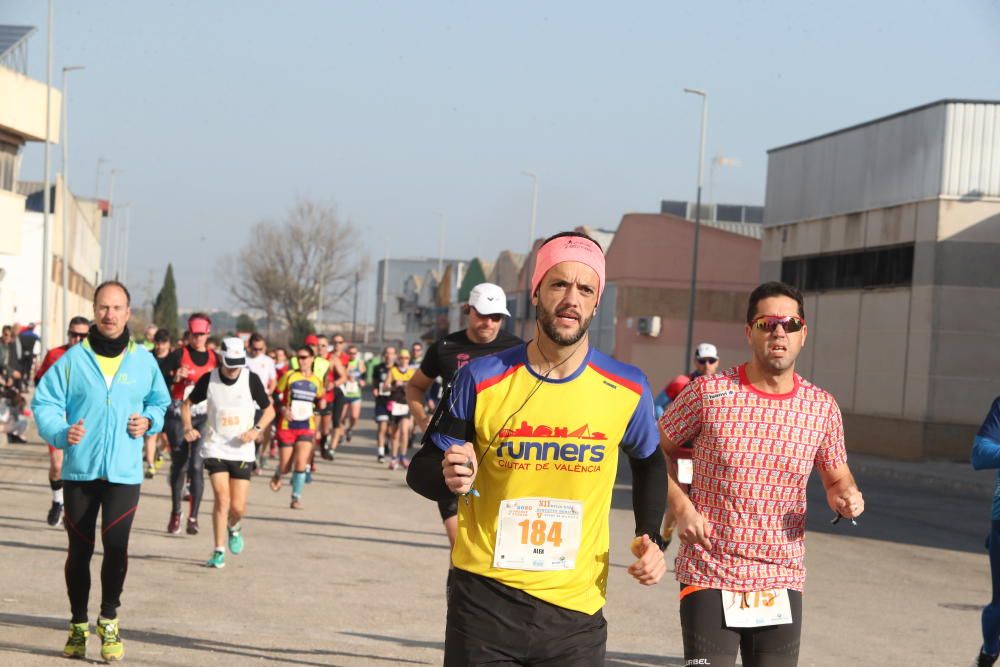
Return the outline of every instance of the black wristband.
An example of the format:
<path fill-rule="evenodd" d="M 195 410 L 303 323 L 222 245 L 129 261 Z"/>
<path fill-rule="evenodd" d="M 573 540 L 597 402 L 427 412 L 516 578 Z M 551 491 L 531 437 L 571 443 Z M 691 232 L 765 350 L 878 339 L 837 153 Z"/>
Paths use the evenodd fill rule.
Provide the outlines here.
<path fill-rule="evenodd" d="M 661 550 L 661 552 L 666 550 L 668 544 L 658 532 L 654 532 L 648 536 L 653 543 Z M 635 537 L 642 537 L 639 535 Z"/>

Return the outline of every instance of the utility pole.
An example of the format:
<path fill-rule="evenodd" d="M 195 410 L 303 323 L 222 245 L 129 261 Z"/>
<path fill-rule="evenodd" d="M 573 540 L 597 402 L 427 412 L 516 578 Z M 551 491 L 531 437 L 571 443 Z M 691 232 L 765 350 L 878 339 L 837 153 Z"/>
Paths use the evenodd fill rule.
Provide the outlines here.
<path fill-rule="evenodd" d="M 46 108 L 46 121 L 44 155 L 43 230 L 42 266 L 41 315 L 42 330 L 41 341 L 42 354 L 45 354 L 48 348 L 47 342 L 50 332 L 50 287 L 52 275 L 51 258 L 51 218 L 50 211 L 52 203 L 50 190 L 51 186 L 50 176 L 51 172 L 50 154 L 51 136 L 51 98 L 52 94 L 51 83 L 53 43 L 53 0 L 48 1 L 46 87 L 47 91 Z"/>
<path fill-rule="evenodd" d="M 358 290 L 360 278 L 360 272 L 356 271 L 354 279 L 353 300 L 353 309 L 352 332 L 351 341 L 356 344 L 357 340 L 358 303 Z"/>
<path fill-rule="evenodd" d="M 68 132 L 68 89 L 67 72 L 84 69 L 84 66 L 63 66 L 62 71 L 62 154 L 61 162 L 62 170 L 62 192 L 60 196 L 62 225 L 62 259 L 61 264 L 62 272 L 62 330 L 67 330 L 69 319 L 69 307 L 68 303 L 69 293 L 69 243 L 70 221 L 69 193 Z"/>
<path fill-rule="evenodd" d="M 701 206 L 703 175 L 703 167 L 705 148 L 705 140 L 708 112 L 708 94 L 705 90 L 685 88 L 684 92 L 702 96 L 702 112 L 698 169 L 696 205 L 694 237 L 692 256 L 692 269 L 688 316 L 684 366 L 686 374 L 690 374 L 693 354 L 693 328 L 695 316 L 697 281 L 697 274 L 701 212 Z"/>

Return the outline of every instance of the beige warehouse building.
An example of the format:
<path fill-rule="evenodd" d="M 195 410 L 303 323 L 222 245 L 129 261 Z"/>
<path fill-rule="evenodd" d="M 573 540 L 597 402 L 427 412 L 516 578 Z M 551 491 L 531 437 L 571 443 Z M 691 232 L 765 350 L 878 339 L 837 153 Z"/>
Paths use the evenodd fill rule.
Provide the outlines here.
<path fill-rule="evenodd" d="M 800 373 L 833 393 L 843 408 L 850 449 L 910 460 L 967 459 L 971 441 L 994 398 L 1000 393 L 1000 101 L 944 100 L 769 151 L 761 278 L 782 279 L 803 289 L 810 337 L 800 359 Z"/>

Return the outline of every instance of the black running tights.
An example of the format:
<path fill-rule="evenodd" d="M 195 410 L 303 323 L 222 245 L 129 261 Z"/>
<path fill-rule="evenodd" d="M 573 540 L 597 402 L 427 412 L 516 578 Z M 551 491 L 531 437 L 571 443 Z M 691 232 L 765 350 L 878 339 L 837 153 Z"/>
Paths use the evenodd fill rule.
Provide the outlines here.
<path fill-rule="evenodd" d="M 197 518 L 204 490 L 203 438 L 206 427 L 207 417 L 200 415 L 192 418 L 192 425 L 201 435 L 198 440 L 190 443 L 185 441 L 183 435 L 183 425 L 179 416 L 174 416 L 169 411 L 165 421 L 165 428 L 171 448 L 170 480 L 173 512 L 179 513 L 181 509 L 185 481 L 190 477 L 190 490 L 191 498 L 189 515 Z"/>
<path fill-rule="evenodd" d="M 87 610 L 91 583 L 90 562 L 94 552 L 97 517 L 101 511 L 101 535 L 104 554 L 101 569 L 102 598 L 100 614 L 103 618 L 116 619 L 128 563 L 127 549 L 131 527 L 139 499 L 141 485 L 115 484 L 102 479 L 84 482 L 64 481 L 65 526 L 68 536 L 68 554 L 65 566 L 65 576 L 73 623 L 82 623 L 88 621 Z"/>

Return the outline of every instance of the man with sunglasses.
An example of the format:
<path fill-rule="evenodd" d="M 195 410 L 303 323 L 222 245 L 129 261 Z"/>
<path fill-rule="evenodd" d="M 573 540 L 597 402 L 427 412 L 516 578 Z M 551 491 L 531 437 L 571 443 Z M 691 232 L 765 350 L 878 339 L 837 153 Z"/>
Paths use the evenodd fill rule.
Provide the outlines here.
<path fill-rule="evenodd" d="M 256 374 L 263 384 L 268 396 L 272 395 L 277 383 L 277 373 L 275 360 L 268 355 L 266 341 L 260 333 L 254 332 L 250 337 L 247 344 L 246 366 L 252 373 Z M 255 454 L 256 466 L 253 473 L 259 475 L 264 463 L 265 454 L 269 449 L 273 431 L 271 428 L 264 428 L 259 434 L 255 442 Z"/>
<path fill-rule="evenodd" d="M 152 479 L 163 462 L 163 452 L 169 449 L 169 443 L 165 433 L 161 432 L 156 434 L 146 434 L 145 439 L 146 465 L 145 479 Z M 157 363 L 166 384 L 170 386 L 172 379 L 169 372 L 166 368 L 171 351 L 171 339 L 170 332 L 165 329 L 158 329 L 152 336 L 153 347 L 151 351 Z"/>
<path fill-rule="evenodd" d="M 64 454 L 62 450 L 48 444 L 50 461 L 49 474 L 50 487 L 52 491 L 52 503 L 47 516 L 47 522 L 49 526 L 56 527 L 62 525 L 63 495 L 63 482 L 61 477 Z M 35 386 L 39 384 L 46 371 L 73 346 L 83 341 L 89 333 L 90 323 L 86 317 L 76 316 L 70 320 L 67 333 L 68 340 L 66 344 L 52 349 L 47 353 L 35 376 Z M 19 441 L 11 438 L 12 443 Z"/>
<path fill-rule="evenodd" d="M 680 586 L 680 616 L 687 664 L 733 665 L 738 651 L 746 664 L 786 667 L 797 664 L 801 633 L 806 487 L 812 469 L 817 467 L 831 510 L 851 520 L 864 512 L 865 502 L 848 467 L 841 413 L 833 396 L 795 373 L 795 362 L 807 338 L 802 295 L 796 288 L 776 281 L 759 285 L 749 296 L 745 334 L 751 353 L 750 361 L 715 375 L 698 377 L 669 405 L 659 421 L 662 432 L 661 445 L 672 458 L 682 443 L 693 440 L 693 471 L 689 495 L 679 486 L 676 465 L 669 466 L 668 502 L 677 515 L 677 533 L 682 543 L 674 564 Z"/>
<path fill-rule="evenodd" d="M 332 339 L 332 345 L 328 355 L 330 363 L 330 373 L 326 380 L 326 399 L 329 415 L 328 420 L 329 426 L 327 431 L 330 435 L 324 458 L 332 460 L 341 440 L 345 434 L 345 430 L 343 426 L 343 416 L 347 400 L 343 390 L 343 386 L 347 379 L 347 365 L 350 360 L 350 356 L 346 351 L 346 341 L 342 335 L 336 333 Z"/>
<path fill-rule="evenodd" d="M 190 504 L 186 532 L 192 536 L 199 532 L 198 514 L 204 490 L 204 463 L 202 454 L 203 438 L 187 441 L 184 436 L 185 430 L 180 411 L 181 406 L 201 377 L 218 367 L 217 355 L 208 349 L 207 343 L 211 330 L 211 320 L 205 313 L 194 313 L 188 317 L 187 335 L 189 343 L 171 353 L 162 367 L 172 377 L 171 392 L 172 404 L 167 413 L 164 429 L 171 447 L 170 481 L 172 500 L 172 509 L 167 529 L 170 534 L 180 534 L 182 515 L 181 510 L 185 481 L 190 481 Z M 192 426 L 204 436 L 207 415 L 206 405 L 200 404 L 192 408 Z"/>
<path fill-rule="evenodd" d="M 718 353 L 715 345 L 708 343 L 701 343 L 696 347 L 695 354 L 696 369 L 688 376 L 693 380 L 702 375 L 712 375 L 716 373 L 718 369 L 719 363 Z"/>
<path fill-rule="evenodd" d="M 414 427 L 425 434 L 422 444 L 426 444 L 430 418 L 425 409 L 425 401 L 427 393 L 436 378 L 440 378 L 445 396 L 456 373 L 473 359 L 494 354 L 524 343 L 520 338 L 502 330 L 504 318 L 510 316 L 506 303 L 506 296 L 502 288 L 492 283 L 481 283 L 472 288 L 463 312 L 467 318 L 467 328 L 449 334 L 432 344 L 427 350 L 422 362 L 406 386 L 406 397 Z M 450 544 L 454 546 L 458 525 L 457 516 L 457 502 L 453 496 L 438 501 L 439 514 L 444 525 Z"/>

